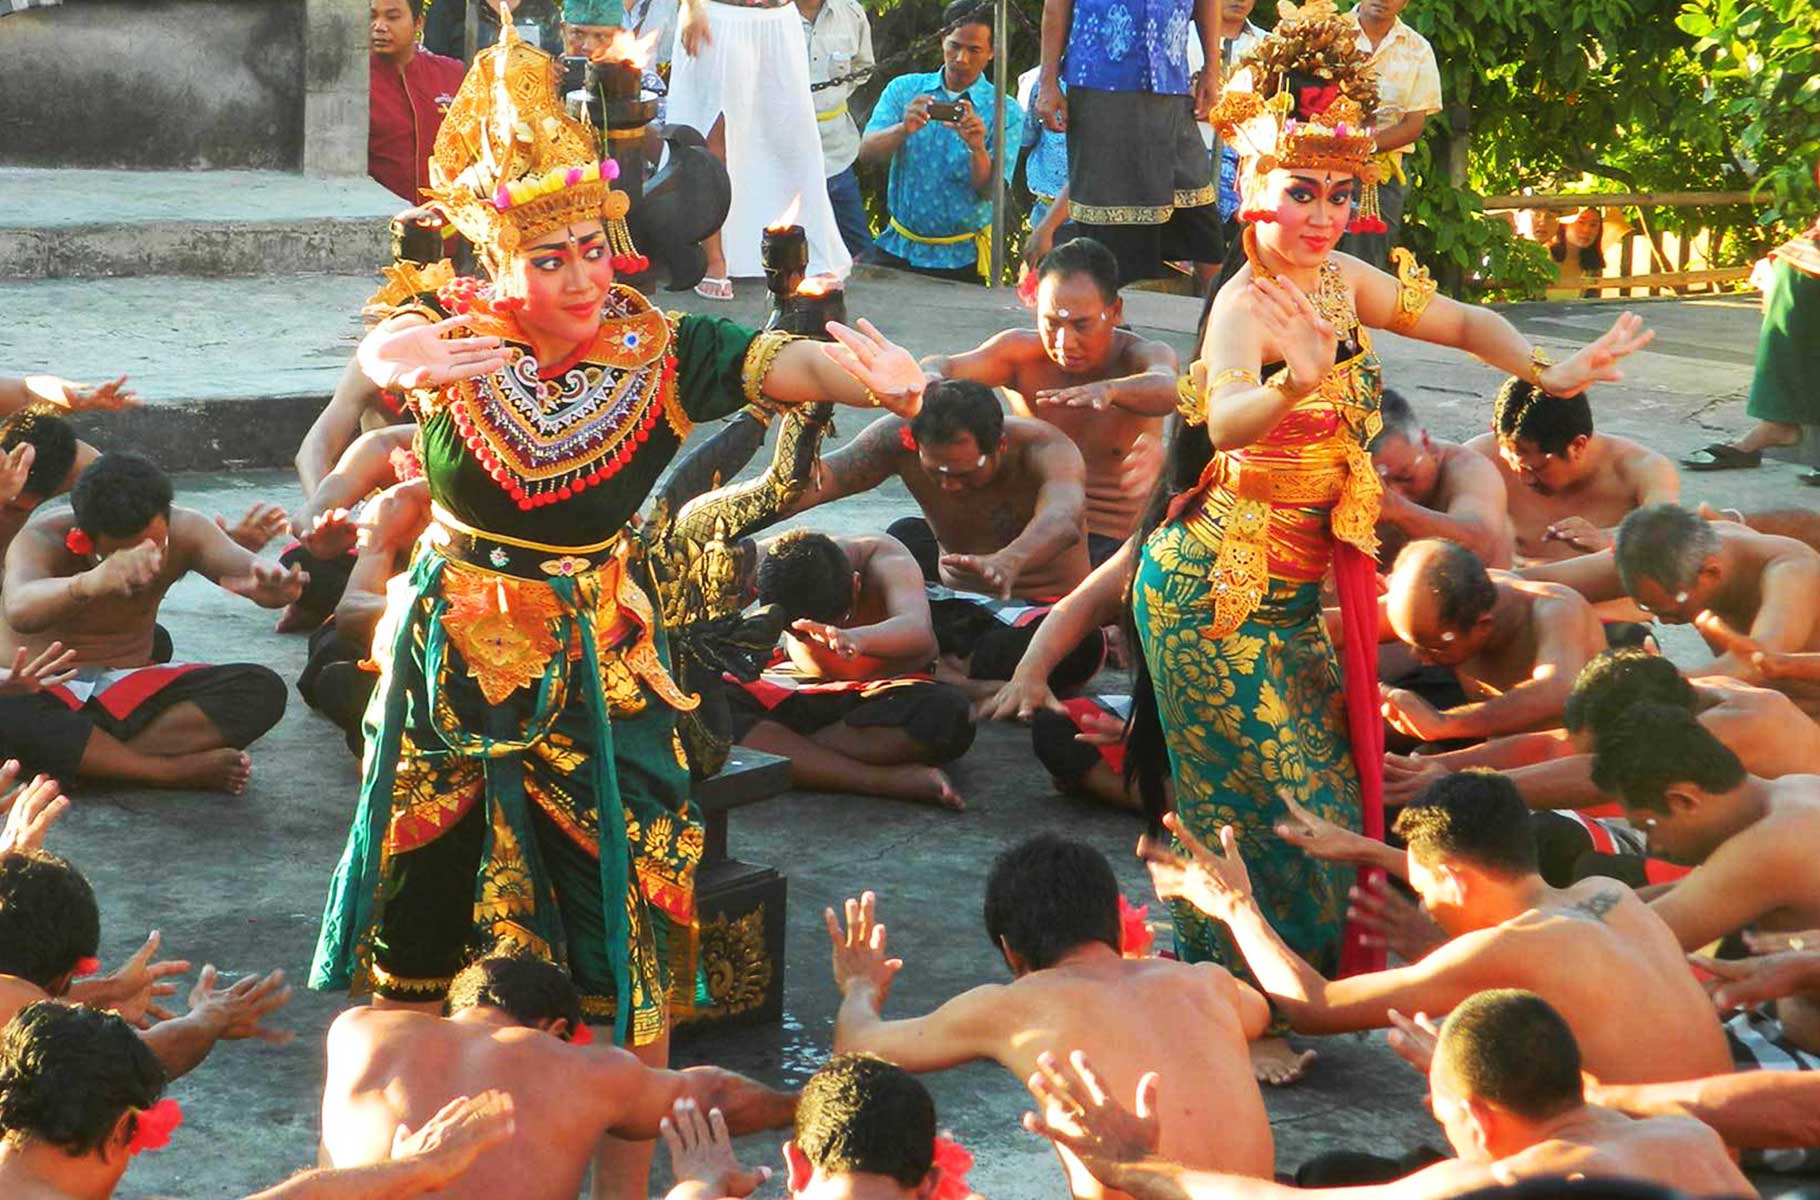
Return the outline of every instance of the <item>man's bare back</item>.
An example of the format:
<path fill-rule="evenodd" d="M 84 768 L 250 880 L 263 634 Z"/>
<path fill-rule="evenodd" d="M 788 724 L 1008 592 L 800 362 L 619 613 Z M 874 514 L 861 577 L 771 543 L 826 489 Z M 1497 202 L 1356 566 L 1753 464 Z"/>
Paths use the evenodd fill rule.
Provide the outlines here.
<path fill-rule="evenodd" d="M 1634 1120 L 1608 1109 L 1586 1106 L 1555 1130 L 1551 1138 L 1490 1164 L 1449 1160 L 1377 1189 L 1344 1189 L 1336 1193 L 1364 1200 L 1368 1190 L 1387 1200 L 1438 1200 L 1482 1187 L 1544 1177 L 1607 1178 L 1648 1181 L 1697 1197 L 1729 1198 L 1754 1194 L 1754 1189 L 1736 1166 L 1719 1135 L 1696 1119 L 1676 1116 Z"/>
<path fill-rule="evenodd" d="M 1569 679 L 1606 645 L 1602 627 L 1591 607 L 1572 589 L 1559 585 L 1541 584 L 1506 575 L 1492 576 L 1501 594 L 1521 600 L 1517 608 L 1524 618 L 1505 639 L 1488 641 L 1479 653 L 1456 668 L 1456 675 L 1469 695 L 1497 696 L 1532 678 L 1538 666 L 1538 655 L 1545 631 L 1560 637 L 1570 634 L 1581 656 L 1565 673 Z"/>
<path fill-rule="evenodd" d="M 983 1059 L 995 1061 L 1025 1081 L 1037 1072 L 1037 1060 L 1046 1053 L 1062 1058 L 1079 1049 L 1096 1062 L 1110 1090 L 1129 1095 L 1143 1074 L 1160 1071 L 1158 1104 L 1168 1130 L 1162 1152 L 1191 1166 L 1268 1178 L 1275 1167 L 1271 1129 L 1250 1063 L 1248 1043 L 1264 1031 L 1269 1010 L 1261 995 L 1214 964 L 1186 964 L 1162 959 L 1126 959 L 1104 942 L 1083 943 L 1040 970 L 1019 970 L 1012 983 L 984 985 L 965 992 L 923 1017 L 883 1020 L 877 1008 L 895 972 L 875 920 L 875 897 L 869 894 L 848 902 L 845 929 L 830 910 L 826 915 L 834 948 L 834 975 L 844 999 L 835 1026 L 835 1053 L 873 1053 L 913 1072 L 940 1070 Z M 1108 1194 L 1071 1155 L 1061 1154 L 1075 1197 L 1096 1200 Z"/>
<path fill-rule="evenodd" d="M 1661 454 L 1629 439 L 1597 433 L 1589 449 L 1588 471 L 1579 486 L 1548 495 L 1525 483 L 1500 454 L 1496 436 L 1488 432 L 1471 439 L 1465 447 L 1493 463 L 1505 485 L 1518 562 L 1558 561 L 1604 547 L 1582 545 L 1547 534 L 1551 526 L 1575 517 L 1597 530 L 1611 530 L 1631 511 L 1649 502 L 1675 499 L 1649 491 L 1651 473 L 1671 466 Z"/>
<path fill-rule="evenodd" d="M 1099 371 L 1072 374 L 1056 364 L 1045 351 L 1038 333 L 1017 329 L 1001 336 L 1012 359 L 1012 380 L 1005 388 L 1012 412 L 1019 417 L 1044 421 L 1063 431 L 1081 451 L 1086 467 L 1087 531 L 1123 541 L 1135 528 L 1150 488 L 1128 485 L 1124 478 L 1133 448 L 1140 435 L 1161 439 L 1164 417 L 1135 412 L 1114 404 L 1102 408 L 1040 401 L 1039 393 L 1070 388 L 1142 372 L 1148 364 L 1136 351 L 1155 345 L 1126 330 L 1115 331 L 1115 355 L 1107 367 Z"/>
<path fill-rule="evenodd" d="M 1434 455 L 1437 465 L 1434 487 L 1429 495 L 1410 502 L 1435 513 L 1464 520 L 1468 514 L 1476 518 L 1483 512 L 1497 524 L 1478 544 L 1469 544 L 1465 539 L 1454 537 L 1475 551 L 1488 568 L 1509 569 L 1513 560 L 1513 537 L 1508 516 L 1504 483 L 1495 467 L 1466 446 L 1431 437 L 1426 452 Z M 1380 569 L 1389 570 L 1404 545 L 1423 536 L 1447 536 L 1436 531 L 1409 532 L 1390 519 L 1396 503 L 1388 500 L 1378 525 Z"/>
<path fill-rule="evenodd" d="M 1096 955 L 1029 974 L 1001 988 L 1003 1038 L 994 1059 L 1023 1080 L 1035 1073 L 1040 1054 L 1063 1056 L 1077 1048 L 1094 1061 L 1116 1094 L 1130 1095 L 1145 1072 L 1161 1070 L 1157 1109 L 1164 1121 L 1163 1155 L 1195 1167 L 1269 1178 L 1274 1169 L 1273 1137 L 1249 1057 L 1249 1042 L 1264 1032 L 1269 1012 L 1261 996 L 1216 965 Z M 1107 1194 L 1071 1153 L 1058 1149 L 1076 1198 L 1094 1200 Z"/>
<path fill-rule="evenodd" d="M 628 1052 L 609 1046 L 575 1045 L 543 1030 L 516 1024 L 497 1010 L 475 1008 L 446 1019 L 408 1011 L 355 1008 L 340 1014 L 328 1033 L 328 1070 L 322 1109 L 322 1147 L 324 1164 L 340 1167 L 387 1160 L 394 1130 L 401 1124 L 415 1129 L 454 1097 L 497 1088 L 513 1097 L 516 1133 L 501 1146 L 485 1152 L 458 1184 L 441 1194 L 460 1200 L 574 1200 L 594 1153 L 603 1133 L 651 1139 L 676 1099 L 686 1092 L 715 1108 L 717 1081 L 736 1078 L 710 1069 L 685 1072 L 649 1071 Z M 770 1101 L 726 1114 L 732 1127 L 769 1128 L 788 1120 L 790 1108 L 773 1093 Z"/>
<path fill-rule="evenodd" d="M 1708 996 L 1688 968 L 1681 945 L 1665 923 L 1626 887 L 1608 879 L 1589 879 L 1552 892 L 1551 901 L 1494 929 L 1466 935 L 1492 945 L 1511 974 L 1495 986 L 1531 989 L 1555 1007 L 1573 1030 L 1587 1070 L 1600 1079 L 1630 1082 L 1658 1082 L 1729 1070 L 1731 1061 L 1726 1040 Z"/>
<path fill-rule="evenodd" d="M 1690 874 L 1650 904 L 1689 951 L 1750 924 L 1763 933 L 1800 933 L 1820 927 L 1820 875 L 1810 867 L 1820 849 L 1820 774 L 1793 774 L 1762 782 L 1767 808 L 1762 817 L 1729 836 Z M 1788 1040 L 1803 1049 L 1820 1054 L 1820 994 L 1800 991 L 1777 1002 L 1776 1011 Z"/>
<path fill-rule="evenodd" d="M 853 629 L 876 626 L 900 617 L 926 631 L 928 645 L 933 645 L 935 637 L 920 569 L 913 555 L 896 539 L 884 534 L 832 538 L 847 556 L 850 567 L 860 578 L 853 610 L 838 628 Z M 881 679 L 928 670 L 933 652 L 926 649 L 907 655 L 881 655 L 864 652 L 848 655 L 798 631 L 786 636 L 786 650 L 793 665 L 807 676 L 831 679 Z"/>
<path fill-rule="evenodd" d="M 1707 676 L 1691 680 L 1698 697 L 1698 719 L 1736 754 L 1749 772 L 1769 779 L 1796 774 L 1820 774 L 1820 726 L 1784 693 L 1724 676 Z"/>

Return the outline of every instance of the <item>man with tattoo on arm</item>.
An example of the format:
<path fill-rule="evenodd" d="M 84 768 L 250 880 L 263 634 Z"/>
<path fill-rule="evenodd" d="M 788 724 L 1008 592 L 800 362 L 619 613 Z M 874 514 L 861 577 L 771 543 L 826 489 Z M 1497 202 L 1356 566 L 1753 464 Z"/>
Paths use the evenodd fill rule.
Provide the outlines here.
<path fill-rule="evenodd" d="M 1386 1026 L 1392 1011 L 1444 1014 L 1477 991 L 1493 987 L 1524 987 L 1547 999 L 1574 1031 L 1589 1071 L 1616 1082 L 1652 1082 L 1723 1070 L 1729 1061 L 1725 1038 L 1705 992 L 1688 971 L 1680 944 L 1665 923 L 1619 882 L 1595 878 L 1558 890 L 1540 877 L 1528 810 L 1507 780 L 1489 771 L 1466 771 L 1439 781 L 1400 814 L 1395 830 L 1409 843 L 1405 854 L 1290 808 L 1310 835 L 1291 839 L 1317 856 L 1378 866 L 1406 877 L 1434 921 L 1451 938 L 1403 967 L 1328 981 L 1288 949 L 1261 914 L 1231 831 L 1222 831 L 1223 853 L 1197 844 L 1170 816 L 1165 820 L 1189 853 L 1184 859 L 1157 845 L 1149 848 L 1150 869 L 1160 897 L 1182 898 L 1225 923 L 1272 1002 L 1299 1032 L 1325 1034 Z M 1623 1008 L 1613 1008 L 1612 996 L 1624 996 Z"/>

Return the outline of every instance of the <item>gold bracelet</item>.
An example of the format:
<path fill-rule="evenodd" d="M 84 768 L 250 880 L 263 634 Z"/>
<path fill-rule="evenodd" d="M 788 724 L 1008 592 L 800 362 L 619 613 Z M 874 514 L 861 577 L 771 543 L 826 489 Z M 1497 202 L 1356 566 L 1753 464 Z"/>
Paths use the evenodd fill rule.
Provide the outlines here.
<path fill-rule="evenodd" d="M 1553 360 L 1540 345 L 1531 345 L 1531 375 L 1530 382 L 1538 389 L 1542 389 L 1541 378 L 1545 369 L 1553 365 Z"/>
<path fill-rule="evenodd" d="M 865 389 L 865 398 L 868 406 L 876 408 L 882 406 L 882 399 L 869 387 Z"/>
<path fill-rule="evenodd" d="M 1261 381 L 1257 372 L 1243 368 L 1227 368 L 1215 375 L 1208 383 L 1207 392 L 1210 394 L 1231 383 L 1242 381 L 1255 387 L 1260 386 Z"/>

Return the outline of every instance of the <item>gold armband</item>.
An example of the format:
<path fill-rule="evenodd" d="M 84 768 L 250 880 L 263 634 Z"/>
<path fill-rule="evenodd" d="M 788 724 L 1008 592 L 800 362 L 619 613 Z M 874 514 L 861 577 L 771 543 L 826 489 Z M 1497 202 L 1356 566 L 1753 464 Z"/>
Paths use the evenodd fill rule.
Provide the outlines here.
<path fill-rule="evenodd" d="M 1531 349 L 1531 358 L 1529 382 L 1539 390 L 1543 390 L 1541 380 L 1544 370 L 1553 365 L 1553 361 L 1546 351 L 1539 345 L 1533 345 Z"/>
<path fill-rule="evenodd" d="M 1205 422 L 1205 398 L 1195 384 L 1192 375 L 1185 375 L 1178 376 L 1176 387 L 1176 409 L 1185 425 L 1198 425 Z"/>
<path fill-rule="evenodd" d="M 1396 305 L 1387 326 L 1390 331 L 1403 335 L 1411 333 L 1435 295 L 1437 286 L 1427 269 L 1418 265 L 1413 254 L 1407 248 L 1397 247 L 1389 252 L 1396 267 L 1399 285 Z"/>
<path fill-rule="evenodd" d="M 754 336 L 745 354 L 741 376 L 744 397 L 748 404 L 774 411 L 782 406 L 764 394 L 764 385 L 776 358 L 786 345 L 799 339 L 794 335 L 775 330 L 765 330 Z"/>

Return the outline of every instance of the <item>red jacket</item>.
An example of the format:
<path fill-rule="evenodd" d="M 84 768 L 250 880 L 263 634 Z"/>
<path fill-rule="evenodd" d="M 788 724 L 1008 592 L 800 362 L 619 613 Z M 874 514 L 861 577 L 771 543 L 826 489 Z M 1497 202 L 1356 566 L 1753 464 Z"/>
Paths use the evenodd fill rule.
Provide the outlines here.
<path fill-rule="evenodd" d="M 370 62 L 369 176 L 412 204 L 419 203 L 429 182 L 427 164 L 443 118 L 467 71 L 462 61 L 441 56 L 419 48 L 404 69 L 375 54 Z"/>

